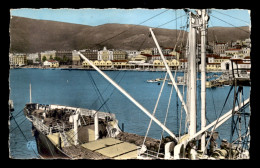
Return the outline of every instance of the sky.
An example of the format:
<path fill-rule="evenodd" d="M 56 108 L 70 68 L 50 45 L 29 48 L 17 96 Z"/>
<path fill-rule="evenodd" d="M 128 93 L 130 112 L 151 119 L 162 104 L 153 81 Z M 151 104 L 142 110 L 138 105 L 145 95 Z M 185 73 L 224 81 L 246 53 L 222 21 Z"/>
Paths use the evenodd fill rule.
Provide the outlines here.
<path fill-rule="evenodd" d="M 83 9 L 50 9 L 46 8 L 38 9 L 20 8 L 22 9 L 11 9 L 10 12 L 11 17 L 13 16 L 17 16 L 35 19 L 56 21 L 95 26 L 96 26 L 108 23 L 129 24 L 140 25 L 170 29 L 182 29 L 186 25 L 187 17 L 183 9 L 168 9 L 164 8 L 156 9 L 144 9 L 140 8 L 130 9 L 117 9 L 113 8 L 105 9 L 93 9 L 89 8 Z M 250 11 L 246 9 L 231 9 L 225 10 L 215 9 L 211 9 L 209 25 L 209 27 L 221 26 L 222 27 L 230 27 L 251 26 Z M 195 10 L 191 10 L 195 12 Z"/>

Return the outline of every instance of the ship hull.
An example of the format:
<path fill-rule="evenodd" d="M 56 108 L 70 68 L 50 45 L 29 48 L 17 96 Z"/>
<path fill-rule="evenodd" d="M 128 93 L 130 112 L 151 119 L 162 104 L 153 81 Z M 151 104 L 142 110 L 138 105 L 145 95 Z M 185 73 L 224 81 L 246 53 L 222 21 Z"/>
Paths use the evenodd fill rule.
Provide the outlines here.
<path fill-rule="evenodd" d="M 40 131 L 39 131 L 34 126 L 32 130 L 36 141 L 37 147 L 38 152 L 41 157 L 41 158 L 48 159 L 66 159 L 70 158 L 69 156 L 64 153 L 64 152 L 59 149 L 51 142 L 47 136 Z"/>

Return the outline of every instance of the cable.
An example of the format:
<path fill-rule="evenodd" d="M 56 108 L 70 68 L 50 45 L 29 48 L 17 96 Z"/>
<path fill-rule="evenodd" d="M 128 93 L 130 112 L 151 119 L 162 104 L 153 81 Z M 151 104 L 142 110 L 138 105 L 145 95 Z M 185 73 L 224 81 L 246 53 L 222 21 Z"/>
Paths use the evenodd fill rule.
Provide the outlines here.
<path fill-rule="evenodd" d="M 9 133 L 13 132 L 17 127 L 18 129 L 18 126 L 16 126 L 16 127 L 12 129 Z M 28 119 L 26 118 L 18 125 L 20 125 L 25 121 Z"/>
<path fill-rule="evenodd" d="M 231 16 L 227 14 L 225 14 L 216 10 L 214 10 L 214 11 L 219 13 L 230 17 L 235 19 L 248 23 L 246 24 L 250 24 L 250 23 L 244 20 Z"/>
<path fill-rule="evenodd" d="M 217 119 L 216 123 L 213 128 L 209 138 L 206 144 L 206 146 L 204 151 L 203 152 L 203 156 L 205 152 L 205 151 L 206 150 L 210 140 L 212 136 L 217 124 L 218 124 L 219 119 L 223 111 L 227 101 L 231 92 L 233 88 L 233 84 L 230 89 L 226 99 L 223 106 L 218 118 Z"/>
<path fill-rule="evenodd" d="M 29 142 L 25 135 L 24 134 L 20 127 L 16 121 L 16 120 L 13 116 L 11 112 L 11 115 L 13 118 L 20 131 L 27 142 Z M 33 148 L 32 149 L 35 155 L 39 158 L 38 154 L 35 152 Z"/>
<path fill-rule="evenodd" d="M 144 40 L 139 47 L 138 50 L 140 50 L 146 40 L 150 33 L 148 30 L 148 33 L 146 35 Z"/>
<path fill-rule="evenodd" d="M 102 43 L 112 39 L 128 31 L 133 28 L 146 22 L 164 13 L 170 9 L 168 9 L 164 11 L 159 13 L 159 14 L 156 15 L 138 24 L 124 31 L 123 31 L 116 35 L 111 37 L 96 44 L 96 45 L 100 45 Z"/>
<path fill-rule="evenodd" d="M 93 87 L 94 85 L 95 90 L 98 94 L 99 95 L 98 98 L 100 101 L 100 103 L 104 102 L 104 101 L 103 97 L 98 88 L 92 76 L 89 72 L 88 70 L 88 74 L 91 80 Z M 110 110 L 108 106 L 105 106 L 108 111 L 109 113 L 110 111 Z"/>
<path fill-rule="evenodd" d="M 181 16 L 180 16 L 174 19 L 167 22 L 156 27 L 152 27 L 154 28 L 158 28 L 167 24 L 178 19 L 183 17 L 187 15 L 186 14 Z"/>
<path fill-rule="evenodd" d="M 165 84 L 165 82 L 167 78 L 167 72 L 166 72 L 163 82 L 163 83 L 160 90 L 156 103 L 152 114 L 154 116 L 159 102 L 161 95 L 162 92 Z M 152 123 L 152 118 L 150 121 L 145 135 L 142 146 L 143 147 L 147 137 L 149 131 Z M 140 154 L 140 151 L 138 155 L 140 156 L 141 152 Z"/>
<path fill-rule="evenodd" d="M 108 84 L 102 93 L 101 95 L 100 93 L 101 97 L 103 93 L 104 95 L 104 93 L 107 89 L 110 85 L 111 87 L 111 85 L 109 82 Z M 120 73 L 122 71 L 119 71 L 115 76 L 113 79 L 114 81 Z M 91 107 L 92 107 L 94 103 L 98 100 L 100 100 L 99 97 L 92 103 Z M 93 80 L 92 83 L 93 85 Z M 102 103 L 101 101 L 100 103 Z M 104 101 L 104 100 L 103 99 L 103 101 Z"/>
<path fill-rule="evenodd" d="M 236 28 L 245 32 L 249 34 L 251 33 L 247 31 L 235 26 L 234 25 L 223 20 L 218 18 L 219 17 L 215 17 L 215 16 L 211 14 L 210 16 L 211 16 L 221 21 L 234 27 L 235 28 Z"/>

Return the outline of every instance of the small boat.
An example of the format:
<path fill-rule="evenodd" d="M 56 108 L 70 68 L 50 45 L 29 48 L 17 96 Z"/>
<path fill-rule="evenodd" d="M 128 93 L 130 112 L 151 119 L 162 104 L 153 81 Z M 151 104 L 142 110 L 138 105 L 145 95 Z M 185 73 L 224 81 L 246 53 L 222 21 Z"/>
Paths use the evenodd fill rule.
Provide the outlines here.
<path fill-rule="evenodd" d="M 155 78 L 157 79 L 147 80 L 148 83 L 152 83 L 164 81 L 164 78 Z"/>
<path fill-rule="evenodd" d="M 186 83 L 184 82 L 178 82 L 175 84 L 180 85 L 186 85 Z M 170 82 L 169 80 L 168 85 L 173 85 L 171 81 Z"/>
<path fill-rule="evenodd" d="M 176 84 L 179 85 L 186 85 L 186 83 L 184 77 L 185 76 L 179 76 L 178 75 Z M 173 85 L 171 80 L 170 82 L 169 80 L 168 85 Z"/>
<path fill-rule="evenodd" d="M 147 80 L 148 83 L 154 83 L 159 81 L 153 80 Z"/>

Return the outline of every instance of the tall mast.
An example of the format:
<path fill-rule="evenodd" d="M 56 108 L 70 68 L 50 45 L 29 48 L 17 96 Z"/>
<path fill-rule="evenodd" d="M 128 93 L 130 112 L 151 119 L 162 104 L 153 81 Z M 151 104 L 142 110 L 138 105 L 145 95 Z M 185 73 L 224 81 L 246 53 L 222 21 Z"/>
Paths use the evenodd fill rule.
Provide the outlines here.
<path fill-rule="evenodd" d="M 189 109 L 188 107 L 189 113 L 189 118 L 190 122 L 189 127 L 189 136 L 193 136 L 196 132 L 196 110 L 197 112 L 196 101 L 197 86 L 196 79 L 197 74 L 196 71 L 196 26 L 196 19 L 192 13 L 190 11 L 190 21 L 189 28 L 190 26 L 189 39 L 189 74 L 189 82 L 188 80 L 189 88 L 189 95 L 188 93 L 189 99 L 188 97 L 189 103 Z"/>
<path fill-rule="evenodd" d="M 206 41 L 206 26 L 208 17 L 205 9 L 202 9 L 201 12 L 199 10 L 199 14 L 201 14 L 201 18 L 202 23 L 201 30 L 201 129 L 204 129 L 206 126 L 206 84 L 206 47 L 205 49 Z M 203 133 L 201 139 L 201 150 L 204 151 L 205 149 L 206 141 L 205 137 L 206 139 L 205 133 Z"/>

